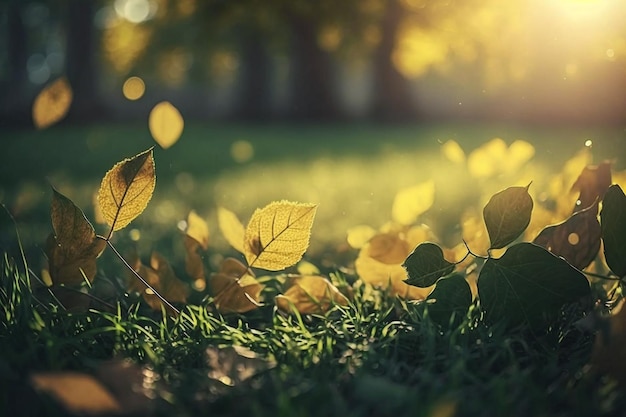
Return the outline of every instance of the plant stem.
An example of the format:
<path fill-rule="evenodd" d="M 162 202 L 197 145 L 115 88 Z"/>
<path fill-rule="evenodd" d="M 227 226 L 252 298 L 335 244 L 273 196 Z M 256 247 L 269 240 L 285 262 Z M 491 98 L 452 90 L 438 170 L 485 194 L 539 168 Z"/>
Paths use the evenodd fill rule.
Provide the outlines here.
<path fill-rule="evenodd" d="M 144 284 L 147 288 L 153 292 L 156 297 L 160 300 L 169 308 L 174 312 L 176 316 L 180 315 L 180 311 L 176 308 L 166 299 L 139 274 L 123 257 L 117 250 L 109 240 L 99 236 L 97 237 L 101 238 L 105 240 L 107 244 L 115 254 L 123 263 L 132 274 Z"/>

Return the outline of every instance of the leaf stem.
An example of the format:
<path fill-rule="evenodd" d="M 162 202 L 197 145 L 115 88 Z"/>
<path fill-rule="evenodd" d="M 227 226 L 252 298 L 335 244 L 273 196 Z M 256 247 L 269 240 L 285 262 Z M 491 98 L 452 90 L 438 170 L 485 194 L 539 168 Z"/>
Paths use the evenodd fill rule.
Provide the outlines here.
<path fill-rule="evenodd" d="M 617 276 L 609 276 L 595 273 L 584 271 L 580 271 L 584 273 L 583 274 L 597 278 L 598 278 L 611 281 L 622 281 L 622 278 L 621 278 Z"/>
<path fill-rule="evenodd" d="M 154 293 L 155 296 L 176 314 L 176 316 L 180 315 L 180 311 L 176 308 L 166 299 L 153 287 L 127 262 L 110 241 L 101 236 L 96 236 L 99 238 L 105 240 L 107 244 L 118 258 L 119 258 L 129 271 L 138 279 L 150 290 Z"/>

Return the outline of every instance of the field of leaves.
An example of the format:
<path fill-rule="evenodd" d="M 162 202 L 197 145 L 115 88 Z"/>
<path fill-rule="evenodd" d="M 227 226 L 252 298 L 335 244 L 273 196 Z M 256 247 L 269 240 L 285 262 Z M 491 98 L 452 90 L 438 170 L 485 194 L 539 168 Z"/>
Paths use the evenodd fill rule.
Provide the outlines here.
<path fill-rule="evenodd" d="M 453 139 L 440 143 L 440 169 L 431 177 L 400 188 L 391 203 L 389 220 L 377 227 L 360 223 L 340 232 L 347 238 L 309 254 L 313 225 L 320 220 L 318 203 L 277 200 L 255 210 L 245 222 L 225 204 L 215 207 L 216 229 L 192 209 L 173 238 L 182 256 L 149 248 L 140 252 L 132 224 L 146 212 L 156 188 L 158 162 L 153 147 L 112 165 L 97 187 L 92 222 L 70 196 L 53 188 L 49 214 L 52 227 L 43 245 L 46 261 L 42 269 L 22 251 L 15 256 L 4 253 L 0 273 L 0 409 L 5 415 L 83 414 L 176 415 L 426 415 L 614 415 L 623 405 L 625 319 L 623 284 L 626 273 L 626 173 L 613 170 L 615 161 L 594 163 L 590 143 L 565 162 L 561 171 L 547 175 L 531 167 L 535 149 L 529 142 L 492 139 L 468 153 Z M 182 134 L 182 117 L 170 103 L 156 106 L 148 124 L 158 146 L 171 147 Z M 35 125 L 46 128 L 63 115 L 45 113 L 46 89 L 34 108 Z M 228 250 L 211 246 L 216 233 L 229 245 Z M 3 206 L 3 223 L 12 222 L 10 210 Z M 93 223 L 106 225 L 98 235 Z"/>

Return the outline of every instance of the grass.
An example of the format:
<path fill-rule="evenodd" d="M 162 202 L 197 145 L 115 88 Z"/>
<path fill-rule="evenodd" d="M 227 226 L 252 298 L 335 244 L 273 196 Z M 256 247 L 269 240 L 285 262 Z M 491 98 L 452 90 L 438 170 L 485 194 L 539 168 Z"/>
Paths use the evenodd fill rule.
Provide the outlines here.
<path fill-rule="evenodd" d="M 0 370 L 0 409 L 3 415 L 65 414 L 54 401 L 39 397 L 25 405 L 29 374 L 44 371 L 79 371 L 101 376 L 124 360 L 138 365 L 108 386 L 114 392 L 130 388 L 124 380 L 139 373 L 146 386 L 143 395 L 153 399 L 146 406 L 128 410 L 133 415 L 167 415 L 274 416 L 279 415 L 406 416 L 517 416 L 538 415 L 589 416 L 612 415 L 625 405 L 623 395 L 611 382 L 591 373 L 586 366 L 592 345 L 592 336 L 578 330 L 574 324 L 581 312 L 569 310 L 554 327 L 540 334 L 483 325 L 475 310 L 457 327 L 442 330 L 429 320 L 423 306 L 408 304 L 358 284 L 349 307 L 336 307 L 324 316 L 281 315 L 270 304 L 244 316 L 221 316 L 212 310 L 209 298 L 196 306 L 187 306 L 176 320 L 145 309 L 132 298 L 120 297 L 113 310 L 67 313 L 52 300 L 45 301 L 33 275 L 28 278 L 13 260 L 5 256 L 0 271 Z M 229 387 L 209 376 L 217 370 L 209 366 L 206 350 L 242 345 L 258 355 L 251 366 L 259 371 L 258 375 Z M 235 378 L 224 360 L 217 371 Z M 348 279 L 340 275 L 334 275 L 334 281 Z"/>
<path fill-rule="evenodd" d="M 574 326 L 582 312 L 568 310 L 554 327 L 541 334 L 484 325 L 476 309 L 458 326 L 442 329 L 432 324 L 423 306 L 405 302 L 357 283 L 350 306 L 336 307 L 324 316 L 282 315 L 271 304 L 245 315 L 222 316 L 213 309 L 210 298 L 194 300 L 176 320 L 149 310 L 138 298 L 111 288 L 109 282 L 123 280 L 123 273 L 105 253 L 94 285 L 105 303 L 86 311 L 65 311 L 37 280 L 42 243 L 50 230 L 46 178 L 83 208 L 92 219 L 91 198 L 102 176 L 114 163 L 153 145 L 144 126 L 84 127 L 38 132 L 13 132 L 5 139 L 0 157 L 0 198 L 14 212 L 27 253 L 28 268 L 23 267 L 19 251 L 3 258 L 0 267 L 0 415 L 55 415 L 64 413 L 54 401 L 32 393 L 28 376 L 43 371 L 80 371 L 95 375 L 113 392 L 133 392 L 132 380 L 144 387 L 124 409 L 131 415 L 307 416 L 312 415 L 369 416 L 512 416 L 545 415 L 579 416 L 614 415 L 626 405 L 624 395 L 614 383 L 588 370 L 593 337 Z M 418 182 L 437 173 L 439 141 L 455 138 L 468 150 L 495 136 L 531 139 L 536 145 L 538 163 L 555 164 L 554 171 L 589 138 L 597 139 L 597 159 L 618 155 L 621 131 L 613 130 L 525 130 L 508 127 L 444 126 L 371 127 L 320 126 L 190 126 L 179 143 L 169 150 L 157 150 L 157 193 L 147 210 L 131 227 L 142 237 L 137 241 L 120 232 L 117 243 L 123 248 L 135 246 L 142 255 L 158 248 L 174 262 L 182 257 L 175 225 L 191 208 L 210 218 L 217 204 L 233 209 L 245 220 L 253 209 L 278 198 L 320 202 L 311 250 L 314 262 L 330 257 L 329 271 L 346 266 L 342 256 L 354 261 L 354 254 L 339 251 L 348 227 L 363 223 L 378 227 L 388 219 L 392 200 L 398 189 Z M 259 356 L 249 363 L 237 355 L 235 360 L 259 370 L 258 375 L 229 387 L 218 380 L 230 369 L 210 367 L 209 351 L 227 355 L 229 346 L 244 346 Z M 12 223 L 0 219 L 0 249 L 8 251 L 19 241 Z M 252 160 L 238 164 L 231 156 L 232 144 L 244 140 L 251 144 L 255 154 Z M 281 286 L 281 275 L 263 278 L 268 282 L 267 299 L 271 300 Z M 217 232 L 212 232 L 210 256 L 223 256 Z M 334 273 L 333 280 L 355 284 L 348 268 L 346 275 Z"/>

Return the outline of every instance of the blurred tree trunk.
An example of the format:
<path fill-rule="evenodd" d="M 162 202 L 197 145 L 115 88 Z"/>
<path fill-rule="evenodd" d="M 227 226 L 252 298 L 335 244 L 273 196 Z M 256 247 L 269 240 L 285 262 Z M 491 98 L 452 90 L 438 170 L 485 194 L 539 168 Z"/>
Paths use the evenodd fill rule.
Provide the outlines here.
<path fill-rule="evenodd" d="M 416 107 L 412 99 L 410 89 L 410 83 L 395 67 L 392 56 L 396 41 L 396 34 L 402 18 L 403 10 L 399 0 L 387 0 L 387 6 L 381 24 L 381 40 L 373 56 L 374 85 L 373 100 L 371 112 L 373 118 L 388 122 L 409 121 L 417 116 Z"/>
<path fill-rule="evenodd" d="M 262 121 L 267 120 L 271 116 L 270 101 L 270 70 L 271 64 L 264 36 L 260 30 L 256 30 L 252 27 L 242 29 L 243 36 L 241 41 L 242 73 L 240 81 L 238 103 L 236 113 L 236 117 L 249 121 Z"/>
<path fill-rule="evenodd" d="M 104 110 L 98 91 L 96 58 L 95 54 L 96 48 L 96 39 L 94 27 L 94 18 L 96 6 L 96 0 L 68 0 L 66 32 L 66 46 L 67 50 L 66 63 L 67 76 L 73 90 L 74 95 L 68 118 L 75 122 L 77 121 L 84 122 L 102 118 Z"/>
<path fill-rule="evenodd" d="M 331 55 L 318 47 L 316 27 L 310 16 L 301 16 L 295 13 L 291 15 L 292 52 L 291 68 L 290 103 L 289 116 L 297 120 L 329 120 L 336 119 L 340 116 L 335 95 Z"/>
<path fill-rule="evenodd" d="M 1 87 L 4 92 L 0 101 L 0 125 L 4 126 L 13 125 L 13 126 L 30 124 L 30 103 L 26 92 L 27 76 L 27 61 L 28 57 L 27 40 L 27 33 L 23 21 L 21 11 L 21 5 L 23 4 L 21 0 L 10 0 L 7 5 L 6 14 L 8 20 L 7 31 L 7 52 L 9 69 L 8 70 L 8 77 L 2 81 Z"/>

